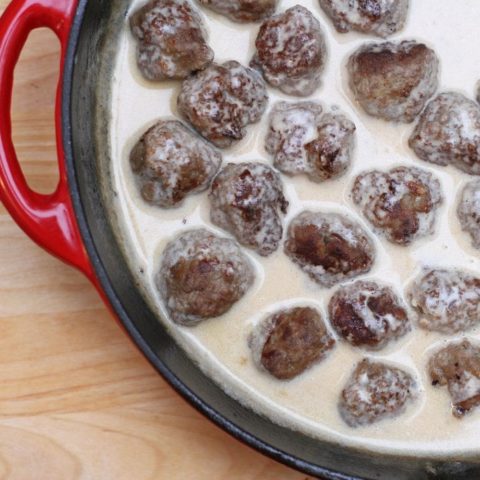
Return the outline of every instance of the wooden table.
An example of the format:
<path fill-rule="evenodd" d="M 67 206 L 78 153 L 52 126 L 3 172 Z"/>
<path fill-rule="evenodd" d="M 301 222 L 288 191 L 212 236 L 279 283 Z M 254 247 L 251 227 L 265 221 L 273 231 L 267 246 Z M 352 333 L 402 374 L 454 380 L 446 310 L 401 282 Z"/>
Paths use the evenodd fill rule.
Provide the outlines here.
<path fill-rule="evenodd" d="M 298 480 L 306 477 L 265 458 L 229 437 L 186 404 L 156 373 L 120 330 L 89 283 L 81 275 L 48 255 L 27 238 L 0 205 L 0 480 L 191 480 L 252 480 Z M 58 66 L 58 46 L 55 37 L 48 31 L 40 30 L 32 34 L 16 72 L 16 86 L 13 110 L 14 137 L 22 165 L 32 187 L 42 192 L 52 191 L 56 182 L 56 166 L 53 130 L 53 105 Z M 0 0 L 1 13 L 9 0 Z"/>

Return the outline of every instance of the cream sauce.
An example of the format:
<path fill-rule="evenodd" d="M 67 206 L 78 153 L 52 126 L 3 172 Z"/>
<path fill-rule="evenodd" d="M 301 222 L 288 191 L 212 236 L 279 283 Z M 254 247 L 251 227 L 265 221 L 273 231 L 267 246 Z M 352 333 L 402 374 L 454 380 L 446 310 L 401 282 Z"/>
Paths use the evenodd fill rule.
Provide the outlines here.
<path fill-rule="evenodd" d="M 415 374 L 422 384 L 420 398 L 401 416 L 371 426 L 351 429 L 342 421 L 337 410 L 338 397 L 355 365 L 367 354 L 340 341 L 328 358 L 293 381 L 281 382 L 256 369 L 247 341 L 249 333 L 267 314 L 281 307 L 302 304 L 315 306 L 324 313 L 333 290 L 320 288 L 286 257 L 281 249 L 266 260 L 248 251 L 258 271 L 256 283 L 243 300 L 221 318 L 209 320 L 194 328 L 179 327 L 165 319 L 165 324 L 179 343 L 228 393 L 279 423 L 315 436 L 353 446 L 394 453 L 442 455 L 459 452 L 480 453 L 480 409 L 460 421 L 452 416 L 447 390 L 431 387 L 426 374 L 426 364 L 432 350 L 452 338 L 415 329 L 401 340 L 382 351 L 367 355 L 395 364 Z M 339 180 L 316 184 L 302 177 L 290 178 L 282 175 L 287 197 L 291 205 L 284 225 L 304 209 L 344 212 L 361 223 L 367 231 L 371 230 L 354 206 L 349 194 L 354 176 L 366 169 L 413 165 L 433 172 L 440 181 L 446 201 L 438 213 L 435 236 L 415 242 L 410 248 L 396 247 L 381 238 L 375 238 L 378 254 L 375 266 L 365 278 L 376 279 L 393 285 L 400 295 L 423 265 L 454 266 L 480 272 L 480 252 L 471 248 L 469 236 L 461 231 L 455 213 L 460 190 L 471 177 L 451 168 L 438 167 L 419 161 L 406 143 L 414 125 L 396 125 L 367 117 L 355 103 L 347 87 L 345 65 L 348 55 L 364 42 L 381 40 L 357 34 L 338 34 L 315 0 L 280 0 L 279 12 L 299 3 L 311 10 L 319 20 L 327 37 L 329 56 L 321 87 L 309 98 L 321 101 L 327 108 L 335 104 L 357 125 L 357 141 L 352 169 Z M 115 201 L 132 271 L 142 285 L 147 299 L 162 319 L 166 316 L 153 281 L 163 247 L 180 231 L 204 225 L 222 235 L 228 236 L 210 223 L 207 193 L 191 197 L 178 210 L 163 210 L 145 205 L 136 190 L 128 161 L 129 152 L 142 133 L 159 118 L 175 116 L 180 82 L 153 84 L 142 79 L 135 65 L 135 43 L 126 23 L 120 42 L 113 82 L 111 136 L 114 185 L 119 194 Z M 480 7 L 478 0 L 463 0 L 460 5 L 447 0 L 413 0 L 405 29 L 392 39 L 417 39 L 434 48 L 441 60 L 441 90 L 458 90 L 472 98 L 480 73 L 480 49 L 477 44 Z M 238 25 L 210 11 L 202 10 L 217 61 L 237 60 L 246 65 L 253 55 L 258 24 Z M 223 152 L 225 162 L 259 160 L 272 163 L 263 146 L 268 124 L 265 116 L 238 145 Z M 277 100 L 298 101 L 269 87 L 269 110 Z M 132 10 L 143 4 L 144 0 L 132 1 Z M 480 339 L 479 328 L 468 334 Z"/>

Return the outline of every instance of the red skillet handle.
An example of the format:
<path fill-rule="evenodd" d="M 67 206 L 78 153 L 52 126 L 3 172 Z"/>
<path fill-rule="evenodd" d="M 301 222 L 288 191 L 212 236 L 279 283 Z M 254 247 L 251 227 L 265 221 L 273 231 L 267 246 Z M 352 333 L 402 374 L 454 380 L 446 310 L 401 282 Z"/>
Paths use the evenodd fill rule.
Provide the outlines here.
<path fill-rule="evenodd" d="M 60 259 L 79 269 L 92 278 L 92 269 L 81 238 L 70 198 L 62 143 L 61 112 L 61 92 L 62 78 L 59 80 L 56 99 L 56 135 L 60 180 L 54 193 L 47 195 L 40 194 L 30 189 L 20 167 L 12 141 L 10 116 L 14 69 L 29 34 L 33 29 L 40 27 L 49 27 L 58 37 L 61 44 L 61 72 L 63 72 L 64 57 L 66 52 L 70 28 L 77 4 L 77 0 L 13 0 L 0 19 L 0 198 L 16 222 L 35 242 Z"/>

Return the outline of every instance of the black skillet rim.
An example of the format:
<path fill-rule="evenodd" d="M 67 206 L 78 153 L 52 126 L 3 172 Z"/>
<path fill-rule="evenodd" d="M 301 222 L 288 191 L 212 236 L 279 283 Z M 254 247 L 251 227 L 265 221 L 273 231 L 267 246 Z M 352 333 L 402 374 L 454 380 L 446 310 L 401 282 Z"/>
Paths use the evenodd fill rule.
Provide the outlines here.
<path fill-rule="evenodd" d="M 75 65 L 81 30 L 84 20 L 88 0 L 79 0 L 71 28 L 67 51 L 66 50 L 62 75 L 62 100 L 61 105 L 62 137 L 67 175 L 71 198 L 80 232 L 93 269 L 107 300 L 129 336 L 150 363 L 174 389 L 178 393 L 192 406 L 219 427 L 244 444 L 277 461 L 304 473 L 329 480 L 362 480 L 361 477 L 344 474 L 302 459 L 276 447 L 253 435 L 218 412 L 193 391 L 160 360 L 129 316 L 114 288 L 95 244 L 94 236 L 88 222 L 88 214 L 82 201 L 80 184 L 77 176 L 74 157 L 72 107 Z M 417 465 L 413 472 L 426 474 L 422 467 L 419 471 Z M 460 466 L 460 471 L 463 471 L 462 462 L 455 462 L 454 466 Z M 433 467 L 438 462 L 434 461 L 428 464 Z M 340 447 L 348 456 L 348 449 Z M 169 342 L 174 343 L 173 339 L 169 338 Z M 447 460 L 446 466 L 451 465 Z M 445 465 L 444 461 L 438 464 Z"/>

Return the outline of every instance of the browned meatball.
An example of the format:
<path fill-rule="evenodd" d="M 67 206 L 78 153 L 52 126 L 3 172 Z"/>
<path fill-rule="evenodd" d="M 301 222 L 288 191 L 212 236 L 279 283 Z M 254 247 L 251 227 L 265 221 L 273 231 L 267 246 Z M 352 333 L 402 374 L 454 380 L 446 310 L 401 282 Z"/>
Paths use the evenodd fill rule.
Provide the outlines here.
<path fill-rule="evenodd" d="M 316 282 L 325 287 L 331 287 L 340 282 L 368 272 L 374 263 L 375 255 L 375 250 L 373 242 L 361 226 L 343 215 L 335 213 L 315 213 L 306 211 L 294 218 L 289 227 L 285 247 L 285 252 L 291 259 L 295 263 Z"/>
<path fill-rule="evenodd" d="M 137 58 L 137 64 L 143 76 L 149 80 L 158 81 L 169 79 L 184 79 L 191 73 L 205 68 L 211 63 L 214 57 L 213 51 L 207 44 L 207 34 L 201 18 L 187 0 L 152 0 L 133 14 L 130 19 L 131 31 L 138 41 Z"/>
<path fill-rule="evenodd" d="M 315 102 L 301 102 L 293 104 L 285 102 L 279 102 L 275 106 L 270 116 L 270 125 L 266 140 L 265 148 L 274 158 L 274 165 L 282 172 L 291 175 L 306 174 L 311 181 L 319 182 L 340 177 L 347 170 L 351 163 L 354 141 L 355 125 L 345 116 L 338 112 L 323 112 L 322 106 Z"/>
<path fill-rule="evenodd" d="M 275 11 L 278 1 L 279 0 L 199 0 L 200 3 L 215 11 L 228 17 L 234 21 L 243 23 L 248 22 L 254 22 L 262 20 L 272 15 Z"/>
<path fill-rule="evenodd" d="M 284 13 L 274 16 L 264 22 L 260 28 L 256 41 L 257 52 L 250 65 L 262 72 L 267 82 L 287 94 L 302 96 L 307 96 L 313 93 L 319 86 L 326 61 L 327 51 L 325 40 L 320 24 L 310 11 L 299 4 L 289 9 Z"/>
<path fill-rule="evenodd" d="M 387 120 L 409 123 L 422 111 L 427 101 L 436 91 L 438 84 L 439 61 L 435 53 L 425 45 L 412 41 L 404 41 L 400 43 L 387 42 L 362 46 L 350 57 L 347 67 L 349 75 L 349 85 L 356 99 L 367 114 Z"/>
<path fill-rule="evenodd" d="M 391 242 L 401 245 L 409 245 L 415 240 L 429 235 L 434 232 L 436 213 L 443 201 L 440 184 L 438 180 L 429 172 L 413 167 L 398 167 L 387 172 L 375 171 L 366 172 L 357 177 L 353 189 L 353 199 L 370 223 Z"/>
<path fill-rule="evenodd" d="M 480 279 L 467 272 L 450 269 L 428 269 L 410 285 L 408 295 L 412 306 L 419 314 L 419 326 L 424 329 L 449 334 L 463 332 L 472 328 L 480 322 Z"/>
<path fill-rule="evenodd" d="M 130 163 L 138 184 L 141 194 L 145 201 L 151 204 L 167 208 L 178 206 L 187 195 L 203 191 L 208 188 L 219 168 L 222 160 L 220 153 L 202 139 L 198 137 L 185 127 L 181 122 L 172 120 L 161 120 L 144 134 L 132 150 L 130 157 Z"/>
<path fill-rule="evenodd" d="M 268 100 L 266 86 L 260 75 L 256 71 L 241 65 L 234 60 L 220 65 L 213 64 L 206 69 L 190 77 L 183 82 L 181 92 L 178 98 L 178 107 L 180 112 L 193 126 L 199 133 L 220 148 L 228 147 L 245 137 L 247 125 L 259 121 L 266 108 Z"/>
<path fill-rule="evenodd" d="M 333 348 L 336 343 L 327 330 L 320 314 L 316 309 L 307 307 L 298 307 L 278 312 L 272 315 L 259 324 L 249 338 L 249 343 L 255 362 L 259 369 L 264 369 L 277 378 L 283 380 L 291 379 L 299 375 L 314 364 L 324 359 Z"/>
<path fill-rule="evenodd" d="M 341 33 L 346 33 L 350 31 L 357 31 L 363 33 L 376 35 L 385 38 L 397 32 L 403 28 L 405 24 L 409 6 L 409 0 L 319 0 L 321 7 L 332 21 L 337 31 Z"/>
<path fill-rule="evenodd" d="M 156 284 L 173 321 L 188 326 L 192 326 L 204 320 L 224 314 L 239 300 L 243 297 L 254 281 L 254 270 L 252 264 L 234 241 L 219 237 L 203 229 L 199 229 L 185 232 L 168 244 L 162 256 L 161 266 L 156 279 Z"/>
<path fill-rule="evenodd" d="M 480 105 L 459 93 L 447 92 L 439 95 L 429 103 L 420 118 L 416 127 L 409 140 L 409 144 L 420 159 L 440 166 L 452 165 L 465 172 L 474 175 L 480 175 Z"/>
<path fill-rule="evenodd" d="M 447 386 L 452 399 L 452 414 L 458 418 L 462 417 L 474 408 L 480 406 L 480 347 L 472 344 L 469 340 L 465 339 L 460 342 L 452 342 L 438 352 L 430 359 L 428 367 L 433 386 Z"/>
<path fill-rule="evenodd" d="M 364 359 L 356 367 L 341 394 L 339 405 L 339 411 L 344 421 L 351 427 L 356 427 L 370 425 L 387 418 L 397 416 L 404 412 L 408 404 L 418 397 L 418 388 L 416 380 L 408 373 L 400 369 L 372 360 Z"/>
<path fill-rule="evenodd" d="M 330 322 L 338 334 L 353 346 L 379 350 L 410 331 L 411 326 L 407 311 L 403 303 L 390 287 L 382 286 L 370 281 L 358 281 L 350 285 L 340 288 L 332 297 L 329 304 L 329 310 Z"/>
<path fill-rule="evenodd" d="M 457 214 L 463 231 L 467 232 L 470 236 L 474 247 L 480 250 L 480 180 L 475 180 L 468 183 L 462 190 L 460 202 L 457 209 Z"/>
<path fill-rule="evenodd" d="M 211 222 L 233 234 L 240 243 L 253 249 L 262 256 L 267 256 L 276 251 L 283 235 L 283 228 L 281 218 L 282 213 L 286 215 L 288 204 L 283 193 L 283 186 L 279 176 L 274 170 L 264 164 L 248 162 L 249 163 L 229 164 L 218 174 L 213 183 L 210 195 L 211 205 Z"/>

